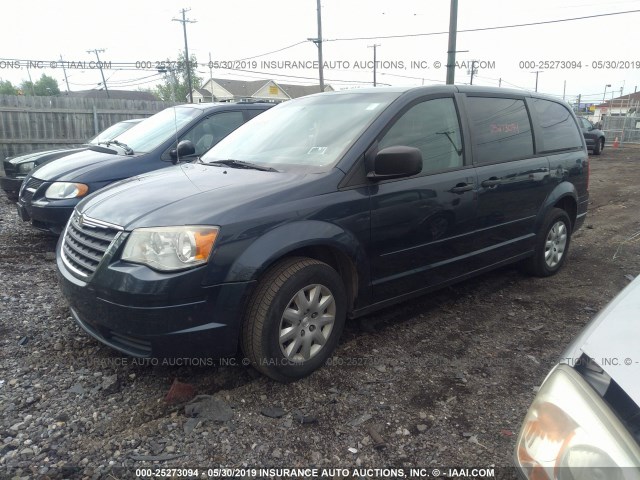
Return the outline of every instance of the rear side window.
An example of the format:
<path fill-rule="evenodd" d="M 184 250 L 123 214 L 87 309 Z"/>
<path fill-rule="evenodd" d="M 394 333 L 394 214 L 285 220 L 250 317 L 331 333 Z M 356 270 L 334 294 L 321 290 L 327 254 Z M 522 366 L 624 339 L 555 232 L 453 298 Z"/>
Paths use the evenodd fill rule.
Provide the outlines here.
<path fill-rule="evenodd" d="M 541 152 L 547 152 L 573 149 L 582 147 L 582 142 L 581 133 L 578 129 L 569 110 L 561 104 L 555 102 L 539 99 L 534 99 L 533 102 L 540 124 L 540 128 L 542 133 Z"/>
<path fill-rule="evenodd" d="M 474 163 L 484 164 L 501 162 L 533 156 L 533 143 L 531 125 L 524 101 L 516 99 L 480 97 L 468 97 L 467 102 L 475 140 Z"/>

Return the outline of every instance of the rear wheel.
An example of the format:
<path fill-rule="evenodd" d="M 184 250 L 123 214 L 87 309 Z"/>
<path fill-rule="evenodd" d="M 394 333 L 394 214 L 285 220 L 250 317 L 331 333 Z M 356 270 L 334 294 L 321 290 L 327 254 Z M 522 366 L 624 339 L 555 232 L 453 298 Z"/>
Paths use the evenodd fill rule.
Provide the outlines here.
<path fill-rule="evenodd" d="M 603 138 L 599 138 L 598 140 L 597 138 L 595 145 L 594 144 L 593 154 L 596 155 L 600 155 L 602 151 L 604 148 L 604 140 Z"/>
<path fill-rule="evenodd" d="M 343 328 L 346 316 L 346 295 L 342 280 L 336 271 L 325 263 L 305 257 L 296 257 L 283 260 L 268 270 L 259 282 L 247 308 L 242 328 L 242 348 L 245 355 L 257 370 L 274 379 L 283 382 L 293 381 L 308 375 L 324 364 L 335 348 Z"/>
<path fill-rule="evenodd" d="M 524 264 L 528 272 L 534 275 L 542 277 L 554 275 L 563 265 L 567 256 L 570 243 L 571 233 L 571 222 L 569 216 L 564 210 L 557 208 L 553 208 L 547 215 L 537 236 L 534 255 Z"/>

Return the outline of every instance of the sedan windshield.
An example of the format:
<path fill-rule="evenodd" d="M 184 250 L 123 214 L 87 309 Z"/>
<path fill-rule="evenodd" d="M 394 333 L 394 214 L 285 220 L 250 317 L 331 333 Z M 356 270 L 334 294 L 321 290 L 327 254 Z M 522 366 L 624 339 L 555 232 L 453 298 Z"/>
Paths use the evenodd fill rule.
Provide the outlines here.
<path fill-rule="evenodd" d="M 304 166 L 324 170 L 336 164 L 349 147 L 355 142 L 364 130 L 399 94 L 390 92 L 378 93 L 350 93 L 316 95 L 283 103 L 260 115 L 231 134 L 206 153 L 202 158 L 203 163 L 231 160 L 261 164 Z"/>
<path fill-rule="evenodd" d="M 175 138 L 176 133 L 195 118 L 203 114 L 203 110 L 189 107 L 175 107 L 166 109 L 152 116 L 123 133 L 117 137 L 118 141 L 130 147 L 136 154 L 150 152 L 171 138 Z"/>

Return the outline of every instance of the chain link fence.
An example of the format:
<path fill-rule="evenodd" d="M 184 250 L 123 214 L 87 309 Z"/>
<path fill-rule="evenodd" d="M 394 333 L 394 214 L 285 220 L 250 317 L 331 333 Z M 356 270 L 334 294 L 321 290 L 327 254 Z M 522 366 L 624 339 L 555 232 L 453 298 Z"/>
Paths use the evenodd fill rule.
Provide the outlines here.
<path fill-rule="evenodd" d="M 605 134 L 607 144 L 611 146 L 617 137 L 621 146 L 626 143 L 633 144 L 640 144 L 640 117 L 636 116 L 632 117 L 620 116 L 605 116 L 602 129 Z"/>

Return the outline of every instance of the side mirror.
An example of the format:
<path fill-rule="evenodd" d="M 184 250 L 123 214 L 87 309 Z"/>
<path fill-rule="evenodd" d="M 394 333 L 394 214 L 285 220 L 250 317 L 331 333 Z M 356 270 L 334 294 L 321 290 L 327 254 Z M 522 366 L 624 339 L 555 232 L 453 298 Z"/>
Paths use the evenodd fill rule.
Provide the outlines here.
<path fill-rule="evenodd" d="M 170 151 L 170 155 L 172 160 L 172 163 L 176 164 L 181 157 L 186 157 L 195 154 L 195 147 L 192 141 L 188 140 L 182 140 L 177 144 L 177 148 Z"/>
<path fill-rule="evenodd" d="M 407 177 L 415 175 L 422 171 L 422 154 L 420 150 L 414 147 L 402 146 L 393 146 L 382 149 L 378 152 L 373 162 L 373 169 L 367 173 L 367 177 L 373 180 Z"/>

